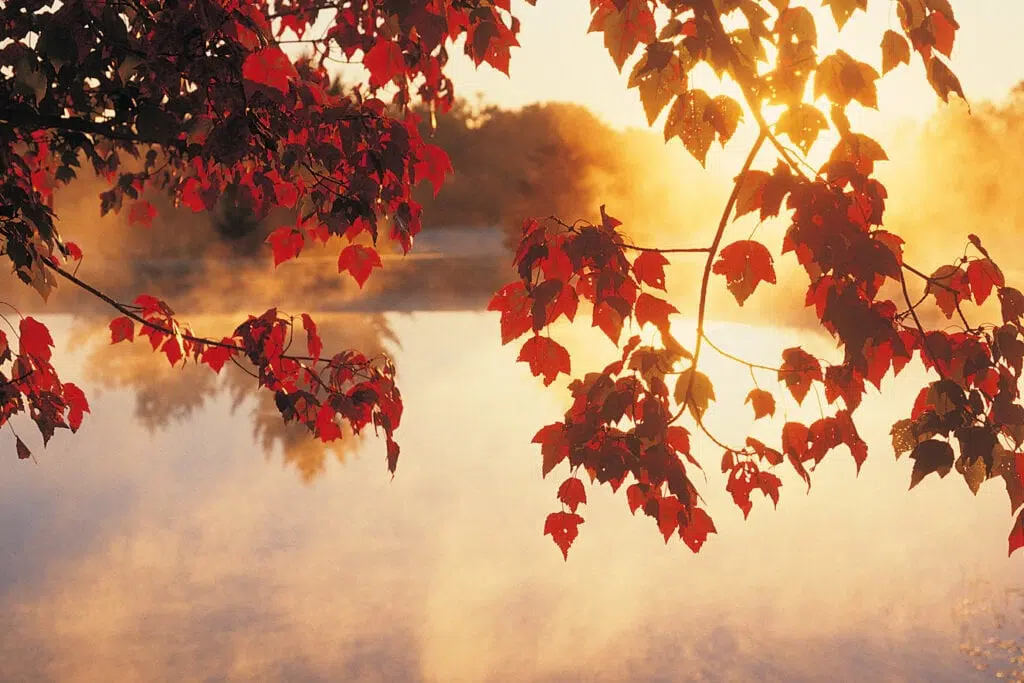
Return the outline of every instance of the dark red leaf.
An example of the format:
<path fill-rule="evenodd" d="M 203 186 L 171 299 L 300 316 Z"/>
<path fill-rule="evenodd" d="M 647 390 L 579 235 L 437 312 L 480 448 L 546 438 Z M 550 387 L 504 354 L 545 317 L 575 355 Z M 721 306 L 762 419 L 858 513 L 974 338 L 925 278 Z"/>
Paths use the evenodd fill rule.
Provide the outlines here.
<path fill-rule="evenodd" d="M 369 83 L 371 87 L 380 87 L 403 73 L 405 69 L 405 61 L 401 49 L 398 44 L 384 40 L 378 40 L 365 55 L 363 59 L 363 64 L 370 73 Z"/>
<path fill-rule="evenodd" d="M 234 352 L 230 349 L 223 346 L 217 346 L 211 345 L 205 347 L 202 352 L 201 358 L 202 362 L 210 367 L 214 372 L 219 373 L 225 364 L 232 356 Z M 233 344 L 232 338 L 224 338 L 221 344 Z"/>
<path fill-rule="evenodd" d="M 563 423 L 557 422 L 546 426 L 539 430 L 533 438 L 532 443 L 540 444 L 542 452 L 542 476 L 546 477 L 551 470 L 567 457 L 569 449 Z"/>
<path fill-rule="evenodd" d="M 607 302 L 602 302 L 593 308 L 593 326 L 599 327 L 608 337 L 617 346 L 623 325 L 623 316 Z"/>
<path fill-rule="evenodd" d="M 578 535 L 578 526 L 584 522 L 583 518 L 577 514 L 568 512 L 555 512 L 547 516 L 544 527 L 544 535 L 550 535 L 567 561 L 567 552 Z"/>
<path fill-rule="evenodd" d="M 527 362 L 534 376 L 543 376 L 543 381 L 546 386 L 551 384 L 560 372 L 570 374 L 570 357 L 568 351 L 558 343 L 548 337 L 535 335 L 524 343 L 517 360 L 521 362 Z"/>
<path fill-rule="evenodd" d="M 308 314 L 304 313 L 301 315 L 303 327 L 307 334 L 307 348 L 310 355 L 314 358 L 314 362 L 319 359 L 322 351 L 323 345 L 318 332 L 317 325 Z"/>
<path fill-rule="evenodd" d="M 778 380 L 786 383 L 796 401 L 801 404 L 809 390 L 812 381 L 823 381 L 821 366 L 815 358 L 797 346 L 783 351 L 783 363 L 778 373 Z"/>
<path fill-rule="evenodd" d="M 446 175 L 454 171 L 448 154 L 440 147 L 428 144 L 424 146 L 420 153 L 420 158 L 413 167 L 417 179 L 426 179 L 432 184 L 435 198 L 444 182 Z"/>
<path fill-rule="evenodd" d="M 557 493 L 558 499 L 569 508 L 570 511 L 575 513 L 580 504 L 586 504 L 587 500 L 585 489 L 582 481 L 576 477 L 569 477 L 560 486 Z"/>
<path fill-rule="evenodd" d="M 276 266 L 299 255 L 306 241 L 303 233 L 291 226 L 284 226 L 277 229 L 268 236 L 266 241 L 272 248 L 274 264 Z"/>
<path fill-rule="evenodd" d="M 506 344 L 533 329 L 533 322 L 531 310 L 531 299 L 522 281 L 518 281 L 505 286 L 494 295 L 488 305 L 487 310 L 501 312 L 500 325 L 501 329 L 502 343 Z"/>
<path fill-rule="evenodd" d="M 53 341 L 47 327 L 42 323 L 27 315 L 20 320 L 19 330 L 20 342 L 19 346 L 21 355 L 28 355 L 42 361 L 50 361 L 52 353 Z"/>
<path fill-rule="evenodd" d="M 728 287 L 741 307 L 761 281 L 776 283 L 776 277 L 770 253 L 761 243 L 749 239 L 735 242 L 723 248 L 712 269 L 714 273 L 726 276 Z"/>
<path fill-rule="evenodd" d="M 995 263 L 989 259 L 972 260 L 967 268 L 967 276 L 974 299 L 978 305 L 982 305 L 991 293 L 993 287 L 1001 287 L 1005 286 L 1005 280 L 1001 271 Z"/>
<path fill-rule="evenodd" d="M 668 315 L 679 312 L 675 306 L 657 297 L 642 293 L 637 299 L 635 307 L 635 313 L 638 324 L 642 326 L 649 322 L 654 324 L 660 330 L 669 328 Z"/>
<path fill-rule="evenodd" d="M 744 403 L 751 403 L 755 414 L 755 419 L 759 419 L 766 416 L 774 416 L 775 412 L 775 401 L 772 393 L 756 388 L 750 391 Z"/>
<path fill-rule="evenodd" d="M 937 472 L 941 478 L 945 477 L 953 467 L 954 461 L 954 451 L 948 442 L 935 439 L 929 439 L 918 444 L 914 449 L 910 456 L 915 461 L 912 474 L 910 488 L 911 490 L 929 474 Z"/>
<path fill-rule="evenodd" d="M 111 321 L 109 325 L 111 333 L 111 343 L 117 343 L 124 340 L 134 341 L 135 325 L 134 321 L 126 316 L 121 316 Z"/>
<path fill-rule="evenodd" d="M 710 533 L 718 533 L 711 517 L 701 508 L 694 507 L 690 512 L 689 518 L 686 524 L 680 526 L 679 531 L 681 537 L 686 545 L 695 553 L 699 552 Z"/>
<path fill-rule="evenodd" d="M 665 276 L 664 267 L 670 262 L 664 255 L 656 251 L 644 251 L 634 261 L 632 267 L 635 276 L 638 282 L 665 291 Z"/>
<path fill-rule="evenodd" d="M 31 452 L 28 448 L 19 437 L 16 437 L 16 449 L 17 455 L 19 459 L 27 459 L 31 457 Z"/>
<path fill-rule="evenodd" d="M 64 382 L 63 387 L 64 400 L 68 408 L 67 422 L 72 432 L 76 432 L 79 428 L 82 422 L 85 413 L 90 412 L 90 408 L 86 397 L 79 387 L 73 383 L 69 382 Z"/>

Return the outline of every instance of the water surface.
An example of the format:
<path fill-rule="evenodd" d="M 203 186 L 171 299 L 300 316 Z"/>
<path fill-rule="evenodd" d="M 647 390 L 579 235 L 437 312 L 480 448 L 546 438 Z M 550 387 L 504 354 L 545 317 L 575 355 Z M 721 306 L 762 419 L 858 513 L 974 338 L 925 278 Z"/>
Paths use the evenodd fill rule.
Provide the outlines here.
<path fill-rule="evenodd" d="M 0 680 L 151 681 L 213 680 L 364 681 L 762 680 L 981 681 L 1013 676 L 1024 648 L 1024 557 L 1006 558 L 1006 536 L 1012 520 L 1000 481 L 990 481 L 975 499 L 955 474 L 908 491 L 911 461 L 892 459 L 887 424 L 910 404 L 911 376 L 891 394 L 866 400 L 860 429 L 872 452 L 859 477 L 845 452 L 831 454 L 815 474 L 811 492 L 786 472 L 778 510 L 756 493 L 749 521 L 729 500 L 716 467 L 721 453 L 697 441 L 708 476 L 695 478 L 720 530 L 696 557 L 680 542 L 664 543 L 650 519 L 630 516 L 624 497 L 591 487 L 580 536 L 566 561 L 541 530 L 561 478 L 542 479 L 533 432 L 559 415 L 563 399 L 513 362 L 517 349 L 500 347 L 493 317 L 472 313 L 322 318 L 330 340 L 394 350 L 407 409 L 399 435 L 404 448 L 395 479 L 386 474 L 383 444 L 371 436 L 331 453 L 283 429 L 244 375 L 219 380 L 204 368 L 159 370 L 158 357 L 105 351 L 102 327 L 64 317 L 51 318 L 64 377 L 82 382 L 93 410 L 77 437 L 58 435 L 35 463 L 5 459 L 0 484 Z M 720 325 L 712 333 L 730 349 L 769 356 L 798 339 L 793 333 Z M 750 376 L 735 373 L 715 387 L 721 404 L 741 405 Z M 728 436 L 740 417 L 724 408 L 708 415 L 713 428 Z M 797 417 L 818 408 L 786 405 L 779 408 Z"/>

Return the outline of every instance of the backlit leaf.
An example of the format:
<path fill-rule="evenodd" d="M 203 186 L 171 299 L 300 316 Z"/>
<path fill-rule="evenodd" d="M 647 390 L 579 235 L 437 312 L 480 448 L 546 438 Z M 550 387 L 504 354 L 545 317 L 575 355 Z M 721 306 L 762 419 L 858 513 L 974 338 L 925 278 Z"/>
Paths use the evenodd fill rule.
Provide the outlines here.
<path fill-rule="evenodd" d="M 715 137 L 715 129 L 704 113 L 712 100 L 705 91 L 697 89 L 685 92 L 676 98 L 669 112 L 664 129 L 664 137 L 666 141 L 678 136 L 689 152 L 704 166 L 707 153 Z"/>
<path fill-rule="evenodd" d="M 867 0 L 823 0 L 821 5 L 830 7 L 835 21 L 838 28 L 842 29 L 854 12 L 859 9 L 866 12 L 867 6 Z"/>
<path fill-rule="evenodd" d="M 661 299 L 642 292 L 636 302 L 635 313 L 638 324 L 642 326 L 648 323 L 652 323 L 659 329 L 669 329 L 668 315 L 679 312 L 675 306 Z"/>
<path fill-rule="evenodd" d="M 528 363 L 533 376 L 543 376 L 543 381 L 546 386 L 551 384 L 559 373 L 569 374 L 571 370 L 569 353 L 563 346 L 548 337 L 536 335 L 527 340 L 522 347 L 517 360 Z"/>
<path fill-rule="evenodd" d="M 664 291 L 666 288 L 664 266 L 669 264 L 668 259 L 661 253 L 654 251 L 644 251 L 634 261 L 632 267 L 635 277 L 639 282 Z"/>
<path fill-rule="evenodd" d="M 910 48 L 905 38 L 896 32 L 888 29 L 884 34 L 881 42 L 882 58 L 882 75 L 886 74 L 900 64 L 910 64 Z"/>
<path fill-rule="evenodd" d="M 756 388 L 750 391 L 744 403 L 750 403 L 754 409 L 755 419 L 759 419 L 766 416 L 774 416 L 775 412 L 775 401 L 772 393 Z"/>
<path fill-rule="evenodd" d="M 797 103 L 784 111 L 777 121 L 775 130 L 777 134 L 785 134 L 806 154 L 817 139 L 821 130 L 828 130 L 828 123 L 823 114 L 814 106 L 803 103 Z"/>
<path fill-rule="evenodd" d="M 741 240 L 733 243 L 723 248 L 712 269 L 714 273 L 724 275 L 727 280 L 727 286 L 741 307 L 762 281 L 772 283 L 777 282 L 771 255 L 761 243 L 750 240 Z"/>
<path fill-rule="evenodd" d="M 307 334 L 307 349 L 310 355 L 314 358 L 314 362 L 319 359 L 323 346 L 321 339 L 318 333 L 318 329 L 316 324 L 308 314 L 304 313 L 301 316 L 303 327 Z"/>
<path fill-rule="evenodd" d="M 928 79 L 936 93 L 941 97 L 944 102 L 948 102 L 950 93 L 955 93 L 962 99 L 966 99 L 960 82 L 956 75 L 938 57 L 934 57 L 929 61 L 927 71 Z"/>
<path fill-rule="evenodd" d="M 109 324 L 109 328 L 111 332 L 111 343 L 117 343 L 124 340 L 132 341 L 134 339 L 135 327 L 134 321 L 124 315 L 113 320 Z"/>
<path fill-rule="evenodd" d="M 277 229 L 268 236 L 266 241 L 271 247 L 275 267 L 286 261 L 296 257 L 301 251 L 305 243 L 305 239 L 302 232 L 290 226 L 284 226 Z"/>
<path fill-rule="evenodd" d="M 970 261 L 967 268 L 967 277 L 970 284 L 970 289 L 976 303 L 981 306 L 990 295 L 994 287 L 1004 287 L 1005 279 L 999 267 L 988 258 Z"/>
<path fill-rule="evenodd" d="M 713 386 L 709 378 L 703 372 L 695 371 L 691 367 L 681 372 L 677 380 L 674 392 L 675 402 L 681 406 L 685 403 L 690 412 L 699 420 L 707 410 L 710 402 L 716 398 Z"/>
<path fill-rule="evenodd" d="M 560 486 L 557 493 L 558 499 L 569 508 L 571 512 L 575 513 L 580 504 L 586 504 L 587 500 L 585 489 L 582 481 L 576 477 L 569 477 Z"/>
<path fill-rule="evenodd" d="M 578 526 L 584 522 L 583 518 L 577 514 L 569 512 L 556 512 L 548 515 L 544 527 L 544 535 L 550 535 L 567 561 L 567 552 L 578 535 Z"/>
<path fill-rule="evenodd" d="M 382 262 L 379 254 L 374 249 L 357 244 L 351 244 L 340 253 L 338 263 L 338 271 L 343 272 L 347 271 L 356 281 L 360 288 L 365 284 L 373 269 L 382 267 Z"/>

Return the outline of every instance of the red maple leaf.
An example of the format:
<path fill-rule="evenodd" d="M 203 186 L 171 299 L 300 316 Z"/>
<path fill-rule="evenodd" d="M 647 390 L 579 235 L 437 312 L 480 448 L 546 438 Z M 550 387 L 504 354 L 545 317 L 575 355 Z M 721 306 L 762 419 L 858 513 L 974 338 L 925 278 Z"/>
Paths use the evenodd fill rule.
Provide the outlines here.
<path fill-rule="evenodd" d="M 817 360 L 812 356 L 798 347 L 783 350 L 783 363 L 778 373 L 778 381 L 784 381 L 799 405 L 804 400 L 813 380 L 822 381 L 823 377 L 821 368 Z"/>
<path fill-rule="evenodd" d="M 712 519 L 704 509 L 695 507 L 691 510 L 689 519 L 685 525 L 680 526 L 679 531 L 680 536 L 686 545 L 695 553 L 699 551 L 710 533 L 718 533 Z"/>
<path fill-rule="evenodd" d="M 423 146 L 418 159 L 414 166 L 414 172 L 417 179 L 427 179 L 432 185 L 435 198 L 444 182 L 446 175 L 453 172 L 451 161 L 447 153 L 439 146 L 427 144 Z"/>
<path fill-rule="evenodd" d="M 283 226 L 272 232 L 265 241 L 272 247 L 273 257 L 275 267 L 288 260 L 297 256 L 301 251 L 305 243 L 305 239 L 302 232 L 290 226 Z"/>
<path fill-rule="evenodd" d="M 560 486 L 557 493 L 558 499 L 569 508 L 570 511 L 575 513 L 580 504 L 586 504 L 587 500 L 585 489 L 582 481 L 577 477 L 568 477 Z"/>
<path fill-rule="evenodd" d="M 578 525 L 584 522 L 583 518 L 577 514 L 568 512 L 555 512 L 547 516 L 544 527 L 544 535 L 550 535 L 567 561 L 567 552 L 578 535 Z"/>
<path fill-rule="evenodd" d="M 658 525 L 666 543 L 679 526 L 679 514 L 685 509 L 678 497 L 674 496 L 661 497 L 658 501 Z"/>
<path fill-rule="evenodd" d="M 363 66 L 368 70 L 370 75 L 369 82 L 370 86 L 376 88 L 388 83 L 395 77 L 403 73 L 406 68 L 405 60 L 400 47 L 395 43 L 388 41 L 379 41 L 366 53 L 363 59 Z"/>
<path fill-rule="evenodd" d="M 746 442 L 747 446 L 754 450 L 758 457 L 766 461 L 773 466 L 780 465 L 784 457 L 777 450 L 767 447 L 764 443 L 751 437 L 747 437 Z"/>
<path fill-rule="evenodd" d="M 310 355 L 316 360 L 318 360 L 322 351 L 323 345 L 318 332 L 317 325 L 308 314 L 304 313 L 301 315 L 303 327 L 307 334 L 307 348 Z"/>
<path fill-rule="evenodd" d="M 634 484 L 626 488 L 626 492 L 627 500 L 631 513 L 635 515 L 636 510 L 642 507 L 646 502 L 648 498 L 648 495 L 639 484 Z"/>
<path fill-rule="evenodd" d="M 782 435 L 782 446 L 785 453 L 801 462 L 807 459 L 809 447 L 809 431 L 807 427 L 801 423 L 793 422 L 788 422 L 783 426 Z"/>
<path fill-rule="evenodd" d="M 172 368 L 182 357 L 182 350 L 180 342 L 177 337 L 169 337 L 161 349 L 166 356 Z"/>
<path fill-rule="evenodd" d="M 335 420 L 336 412 L 329 404 L 325 403 L 318 410 L 315 424 L 316 432 L 321 441 L 325 443 L 341 438 L 342 434 L 341 430 Z"/>
<path fill-rule="evenodd" d="M 958 266 L 944 265 L 935 270 L 927 284 L 925 292 L 933 295 L 937 305 L 947 318 L 951 318 L 956 310 L 958 302 L 969 298 L 970 281 L 966 272 Z"/>
<path fill-rule="evenodd" d="M 541 444 L 542 458 L 542 476 L 546 476 L 552 469 L 568 456 L 569 445 L 565 435 L 564 423 L 556 422 L 540 429 L 535 435 L 531 443 Z"/>
<path fill-rule="evenodd" d="M 593 326 L 599 327 L 609 338 L 617 346 L 623 325 L 623 318 L 621 314 L 607 302 L 604 301 L 594 307 L 593 312 Z"/>
<path fill-rule="evenodd" d="M 570 357 L 568 351 L 561 345 L 548 337 L 535 335 L 524 343 L 517 360 L 521 362 L 527 362 L 534 376 L 543 376 L 544 385 L 550 385 L 560 372 L 570 374 Z"/>
<path fill-rule="evenodd" d="M 642 326 L 649 322 L 654 324 L 660 330 L 669 329 L 668 315 L 679 312 L 675 306 L 661 299 L 642 292 L 637 299 L 635 306 L 635 314 L 638 323 Z"/>
<path fill-rule="evenodd" d="M 713 265 L 713 272 L 726 276 L 728 287 L 741 306 L 754 291 L 760 282 L 764 281 L 775 284 L 776 277 L 770 253 L 761 243 L 750 240 L 743 240 L 732 243 L 721 250 L 718 261 Z"/>
<path fill-rule="evenodd" d="M 31 356 L 42 361 L 50 361 L 52 353 L 53 340 L 46 326 L 28 315 L 21 319 L 19 327 L 20 347 L 20 354 Z"/>
<path fill-rule="evenodd" d="M 766 416 L 774 416 L 775 412 L 775 400 L 771 393 L 761 389 L 755 388 L 750 391 L 744 403 L 751 403 L 755 414 L 755 419 L 759 419 Z"/>
<path fill-rule="evenodd" d="M 224 346 L 216 345 L 205 346 L 201 356 L 202 362 L 209 366 L 214 372 L 219 373 L 220 371 L 233 354 L 233 350 Z M 230 338 L 224 338 L 221 343 L 227 345 L 233 345 L 234 341 Z"/>
<path fill-rule="evenodd" d="M 361 289 L 369 277 L 373 269 L 382 267 L 382 262 L 379 254 L 373 249 L 357 244 L 353 244 L 346 247 L 339 255 L 338 266 L 339 272 L 348 271 L 358 284 Z"/>
<path fill-rule="evenodd" d="M 1005 280 L 1001 271 L 995 263 L 988 258 L 971 261 L 967 268 L 967 277 L 975 300 L 978 305 L 982 305 L 991 293 L 993 287 L 1005 287 Z"/>
<path fill-rule="evenodd" d="M 245 59 L 242 69 L 245 90 L 248 97 L 258 91 L 267 93 L 269 88 L 277 91 L 282 95 L 288 92 L 289 80 L 299 77 L 294 66 L 286 54 L 279 47 L 271 45 L 251 54 Z"/>
<path fill-rule="evenodd" d="M 90 412 L 90 408 L 86 397 L 80 388 L 72 382 L 66 382 L 62 384 L 65 403 L 68 409 L 67 422 L 72 432 L 76 432 L 79 428 L 82 422 L 85 413 Z"/>
<path fill-rule="evenodd" d="M 637 281 L 655 288 L 666 291 L 664 266 L 669 263 L 668 259 L 662 254 L 656 251 L 645 251 L 633 261 L 632 268 Z"/>
<path fill-rule="evenodd" d="M 533 328 L 533 321 L 531 309 L 532 302 L 523 282 L 520 280 L 505 286 L 494 295 L 488 305 L 487 310 L 501 312 L 500 324 L 502 343 L 506 344 L 513 340 L 518 338 Z"/>
<path fill-rule="evenodd" d="M 121 316 L 113 320 L 108 324 L 111 332 L 111 343 L 117 343 L 124 340 L 133 341 L 135 330 L 135 322 L 126 316 Z"/>

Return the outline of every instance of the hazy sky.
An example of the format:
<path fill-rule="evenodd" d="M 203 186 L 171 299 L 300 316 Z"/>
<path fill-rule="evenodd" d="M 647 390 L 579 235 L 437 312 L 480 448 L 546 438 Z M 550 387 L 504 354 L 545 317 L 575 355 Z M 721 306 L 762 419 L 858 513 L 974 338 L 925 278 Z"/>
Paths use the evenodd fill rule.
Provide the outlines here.
<path fill-rule="evenodd" d="M 521 20 L 520 49 L 513 52 L 510 79 L 488 68 L 476 71 L 463 60 L 451 72 L 459 94 L 469 97 L 481 91 L 486 101 L 509 107 L 537 101 L 570 101 L 580 103 L 595 111 L 607 122 L 618 127 L 647 126 L 636 90 L 626 91 L 625 84 L 630 64 L 625 67 L 626 74 L 618 74 L 602 43 L 602 35 L 585 33 L 589 22 L 589 3 L 584 0 L 540 0 L 535 8 L 516 0 L 513 8 Z M 961 26 L 952 60 L 969 100 L 1000 99 L 1014 85 L 1024 79 L 1024 42 L 1018 37 L 1024 25 L 1024 3 L 1019 0 L 951 0 Z M 860 13 L 847 25 L 838 43 L 820 21 L 821 55 L 840 46 L 863 61 L 880 68 L 880 39 L 883 30 L 898 27 L 894 0 L 870 0 L 868 15 Z M 920 60 L 915 57 L 911 67 L 901 66 L 887 76 L 880 84 L 880 108 L 886 121 L 909 118 L 921 119 L 935 111 L 937 100 L 928 84 Z M 715 82 L 697 83 L 701 87 L 715 89 Z M 820 4 L 815 0 L 805 3 L 813 8 Z"/>

